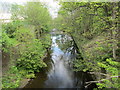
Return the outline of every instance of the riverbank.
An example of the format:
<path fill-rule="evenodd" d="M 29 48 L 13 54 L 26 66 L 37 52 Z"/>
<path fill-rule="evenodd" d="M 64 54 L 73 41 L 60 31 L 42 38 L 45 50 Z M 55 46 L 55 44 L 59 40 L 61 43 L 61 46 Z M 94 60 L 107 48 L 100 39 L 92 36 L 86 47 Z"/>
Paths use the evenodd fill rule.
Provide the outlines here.
<path fill-rule="evenodd" d="M 30 79 L 24 78 L 22 78 L 24 79 L 20 81 L 20 84 L 18 88 L 23 88 L 32 80 L 36 78 L 36 76 L 37 72 L 35 75 L 35 78 Z M 48 55 L 50 49 L 49 47 L 49 51 L 48 49 L 45 55 L 42 59 L 45 63 L 46 61 L 46 57 L 47 59 Z M 39 71 L 38 73 L 40 73 Z"/>
<path fill-rule="evenodd" d="M 77 39 L 74 35 L 73 37 L 78 48 L 80 53 L 80 57 L 81 57 L 83 58 L 78 58 L 78 61 L 76 61 L 75 66 L 77 69 L 75 70 L 82 71 L 86 72 L 86 71 L 92 75 L 94 75 L 93 79 L 94 80 L 90 82 L 86 82 L 86 85 L 93 84 L 91 83 L 96 83 L 99 88 L 101 88 L 105 86 L 106 87 L 111 88 L 113 84 L 111 82 L 110 77 L 111 79 L 113 75 L 114 76 L 116 77 L 114 81 L 112 78 L 112 82 L 117 83 L 115 84 L 119 84 L 117 82 L 119 76 L 118 75 L 118 71 L 119 73 L 118 69 L 119 65 L 118 62 L 113 59 L 112 56 L 113 53 L 112 52 L 113 49 L 111 48 L 113 44 L 112 40 L 110 38 L 109 33 L 107 34 L 102 34 L 102 36 L 97 36 L 94 38 L 90 40 L 83 41 L 83 43 L 78 42 L 78 37 Z M 118 86 L 120 85 L 116 86 L 114 87 L 120 87 Z M 111 70 L 114 69 L 114 71 Z M 103 82 L 100 81 L 103 80 Z M 118 56 L 117 58 L 119 58 Z M 109 86 L 108 84 L 109 82 Z"/>
<path fill-rule="evenodd" d="M 6 34 L 7 40 L 5 37 L 3 40 L 4 44 L 6 42 L 9 47 L 4 47 L 2 48 L 4 53 L 2 54 L 3 56 L 2 61 L 3 61 L 2 65 L 3 69 L 2 82 L 2 88 L 13 88 L 24 87 L 23 84 L 27 84 L 29 80 L 29 78 L 35 78 L 35 73 L 40 71 L 41 68 L 46 67 L 46 65 L 43 60 L 46 56 L 47 50 L 47 48 L 48 50 L 51 44 L 51 40 L 50 35 L 47 34 L 47 33 L 39 38 L 42 40 L 36 39 L 35 40 L 35 35 L 31 36 L 31 32 L 33 32 L 34 31 L 29 28 L 24 28 L 24 32 L 16 32 L 16 34 L 20 34 L 17 37 L 17 38 L 9 38 Z M 16 39 L 19 37 L 21 37 L 21 35 L 26 35 L 27 33 L 28 37 L 27 38 L 23 37 L 22 40 L 24 40 L 24 42 L 19 39 Z M 13 44 L 14 43 L 11 41 L 17 42 Z M 20 31 L 23 29 L 18 30 Z M 3 36 L 5 34 L 4 32 Z M 30 31 L 29 33 L 27 32 Z M 8 43 L 9 41 L 9 45 Z M 25 77 L 25 81 L 24 79 Z M 21 81 L 22 79 L 22 82 Z"/>
<path fill-rule="evenodd" d="M 35 78 L 34 76 L 31 80 L 31 78 L 25 78 L 27 77 L 22 75 L 26 72 L 24 72 L 18 71 L 16 67 L 14 66 L 15 67 L 11 66 L 10 62 L 11 62 L 9 57 L 8 59 L 8 54 L 6 54 L 7 57 L 4 56 L 4 58 L 2 58 L 2 60 L 7 61 L 9 60 L 9 62 L 4 62 L 2 63 L 4 66 L 2 70 L 4 70 L 3 74 L 2 72 L 3 76 L 2 74 L 3 80 L 7 81 L 5 80 L 8 78 L 9 75 L 9 78 L 12 78 L 8 80 L 10 81 L 6 80 L 9 82 L 9 84 L 6 83 L 7 86 L 5 87 L 9 87 L 13 85 L 14 86 L 16 87 L 14 88 L 24 88 L 33 78 Z M 46 52 L 46 53 L 42 59 L 43 60 L 47 57 L 47 53 L 49 52 Z M 4 83 L 3 83 L 4 85 L 6 84 Z"/>

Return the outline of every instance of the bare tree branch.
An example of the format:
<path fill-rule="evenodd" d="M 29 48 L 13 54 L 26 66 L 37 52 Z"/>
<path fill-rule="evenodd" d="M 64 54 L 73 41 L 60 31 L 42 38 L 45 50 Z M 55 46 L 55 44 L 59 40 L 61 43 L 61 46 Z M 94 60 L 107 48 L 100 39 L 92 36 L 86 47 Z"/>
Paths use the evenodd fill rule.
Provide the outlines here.
<path fill-rule="evenodd" d="M 85 82 L 85 84 L 88 84 L 84 87 L 87 88 L 90 84 L 95 83 L 100 83 L 106 80 L 113 78 L 120 78 L 120 76 L 110 76 L 112 77 L 108 77 L 108 78 L 97 81 L 93 81 Z"/>
<path fill-rule="evenodd" d="M 85 82 L 86 84 L 93 83 L 100 83 L 106 80 L 113 78 L 120 78 L 120 76 L 110 76 L 112 77 L 108 77 L 108 78 L 97 81 L 93 81 Z"/>
<path fill-rule="evenodd" d="M 98 74 L 106 76 L 111 76 L 108 74 L 106 74 L 98 72 L 87 72 L 90 74 Z"/>

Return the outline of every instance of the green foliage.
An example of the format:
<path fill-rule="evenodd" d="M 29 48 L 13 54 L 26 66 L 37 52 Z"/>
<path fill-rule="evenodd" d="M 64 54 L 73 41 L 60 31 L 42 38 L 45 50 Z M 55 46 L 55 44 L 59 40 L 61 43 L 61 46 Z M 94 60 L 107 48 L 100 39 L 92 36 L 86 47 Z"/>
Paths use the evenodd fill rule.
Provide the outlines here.
<path fill-rule="evenodd" d="M 35 27 L 30 25 L 29 24 L 29 23 L 25 21 L 17 20 L 15 20 L 19 18 L 17 17 L 15 17 L 15 19 L 13 15 L 14 20 L 13 18 L 14 21 L 6 24 L 3 24 L 2 29 L 3 29 L 2 34 L 2 41 L 1 39 L 0 43 L 2 43 L 2 51 L 10 53 L 10 58 L 16 57 L 17 56 L 16 60 L 11 60 L 11 62 L 14 61 L 13 64 L 13 65 L 8 66 L 13 68 L 10 68 L 8 73 L 5 73 L 5 75 L 3 75 L 3 84 L 2 88 L 16 88 L 20 85 L 20 81 L 24 78 L 35 78 L 35 72 L 40 72 L 40 69 L 44 67 L 46 67 L 46 65 L 43 61 L 44 56 L 46 52 L 46 48 L 49 48 L 51 43 L 50 35 L 47 34 L 49 32 L 49 28 L 46 24 L 41 27 L 41 28 L 45 31 L 40 33 L 43 34 L 41 33 L 46 33 L 46 34 L 42 36 L 37 39 L 36 40 L 35 29 L 34 31 Z M 15 13 L 16 15 L 18 14 L 16 13 Z M 44 38 L 44 42 L 43 40 Z M 13 66 L 14 65 L 16 66 Z"/>
<path fill-rule="evenodd" d="M 105 60 L 111 65 L 120 66 L 119 63 L 119 62 L 114 61 L 110 58 Z"/>
<path fill-rule="evenodd" d="M 5 24 L 2 25 L 2 40 L 1 38 L 0 43 L 2 43 L 2 48 L 3 52 L 11 52 L 9 51 L 11 47 L 14 47 L 17 43 L 18 45 L 18 42 L 15 37 L 17 36 L 15 35 L 18 27 L 21 25 L 20 22 L 21 21 L 13 21 L 13 22 Z"/>
<path fill-rule="evenodd" d="M 3 75 L 3 88 L 16 88 L 19 86 L 21 79 L 26 78 L 35 78 L 35 74 L 36 72 L 40 72 L 40 69 L 46 67 L 46 65 L 43 60 L 43 59 L 45 56 L 47 49 L 50 47 L 51 43 L 51 37 L 49 33 L 51 29 L 51 17 L 46 6 L 43 3 L 39 2 L 29 2 L 24 5 L 25 6 L 14 4 L 11 7 L 12 18 L 11 16 L 11 18 L 13 21 L 9 23 L 6 23 L 2 25 L 2 40 L 0 40 L 0 42 L 2 45 L 2 51 L 10 53 L 10 62 L 14 63 L 9 66 L 10 67 L 9 72 L 5 73 L 5 75 Z M 11 60 L 14 59 L 16 60 Z"/>
<path fill-rule="evenodd" d="M 3 32 L 4 32 L 9 36 L 7 37 L 14 38 L 15 38 L 15 34 L 17 29 L 22 25 L 22 22 L 18 20 L 15 20 L 15 21 L 5 24 L 2 25 Z"/>
<path fill-rule="evenodd" d="M 16 4 L 12 4 L 11 6 L 11 10 L 10 11 L 12 15 L 11 18 L 13 20 L 18 20 L 20 17 L 22 20 L 23 16 L 24 18 L 23 13 L 25 13 L 20 11 L 23 10 L 24 6 Z"/>
<path fill-rule="evenodd" d="M 79 49 L 79 53 L 80 52 L 83 59 L 83 61 L 81 58 L 77 58 L 74 62 L 75 71 L 82 71 L 101 72 L 107 74 L 111 77 L 114 76 L 119 76 L 118 69 L 119 71 L 119 57 L 118 52 L 119 54 L 119 48 L 120 48 L 118 43 L 119 39 L 117 39 L 117 36 L 120 36 L 119 33 L 118 29 L 117 31 L 118 25 L 118 21 L 119 21 L 117 12 L 119 12 L 120 8 L 118 8 L 119 4 L 119 2 L 111 2 L 113 3 L 107 2 L 60 2 L 61 6 L 59 13 L 58 18 L 55 19 L 55 22 L 58 23 L 54 26 L 59 29 L 66 33 L 69 33 L 74 39 Z M 99 88 L 105 88 L 105 87 L 109 88 L 113 87 L 114 88 L 119 88 L 119 86 L 117 80 L 112 78 L 112 80 L 101 76 L 102 75 L 96 75 L 96 80 L 105 78 L 104 82 L 102 83 L 98 83 Z M 116 54 L 116 59 L 115 57 Z"/>
<path fill-rule="evenodd" d="M 21 73 L 20 75 L 19 71 L 16 66 L 12 66 L 6 74 L 6 76 L 5 74 L 2 78 L 2 88 L 17 88 L 19 86 L 20 82 L 20 81 L 22 78 Z"/>
<path fill-rule="evenodd" d="M 41 38 L 41 42 L 44 48 L 48 49 L 51 45 L 51 35 L 47 33 L 46 33 L 42 35 Z"/>
<path fill-rule="evenodd" d="M 41 2 L 29 2 L 23 7 L 25 8 L 21 9 L 21 12 L 25 12 L 23 14 L 25 20 L 30 24 L 35 26 L 36 32 L 35 30 L 36 34 L 36 37 L 39 38 L 40 38 L 41 35 L 46 32 L 49 32 L 51 28 L 51 20 L 52 20 L 47 8 L 46 8 L 45 4 L 44 6 Z"/>
<path fill-rule="evenodd" d="M 17 39 L 11 38 L 9 38 L 7 34 L 4 32 L 2 34 L 2 41 L 1 39 L 0 43 L 2 43 L 2 51 L 5 52 L 9 52 L 11 47 L 12 47 L 18 43 L 16 40 Z"/>
<path fill-rule="evenodd" d="M 107 58 L 105 63 L 105 61 L 100 63 L 101 62 L 98 62 L 98 66 L 99 66 L 106 69 L 107 73 L 109 73 L 111 75 L 118 75 L 118 71 L 119 73 L 118 68 L 120 67 L 119 62 L 113 61 L 113 59 L 112 58 L 108 58 L 108 60 Z"/>
<path fill-rule="evenodd" d="M 35 74 L 31 73 L 33 74 L 30 74 L 26 75 L 26 78 L 35 78 Z"/>
<path fill-rule="evenodd" d="M 27 17 L 28 22 L 36 26 L 37 25 L 44 25 L 49 22 L 50 17 L 49 13 L 47 9 L 42 3 L 38 2 L 28 2 L 25 7 L 24 10 L 25 8 L 25 14 Z"/>
<path fill-rule="evenodd" d="M 46 67 L 46 64 L 42 61 L 45 51 L 43 47 L 41 42 L 39 40 L 35 39 L 34 41 L 27 44 L 25 49 L 21 50 L 20 51 L 20 57 L 17 61 L 17 66 L 20 68 L 22 68 L 26 70 L 31 73 L 35 72 L 39 72 L 40 68 L 45 67 Z"/>
<path fill-rule="evenodd" d="M 74 67 L 77 68 L 73 70 L 78 71 L 84 71 L 82 70 L 87 71 L 83 69 L 85 69 L 85 65 L 83 61 L 80 59 L 78 61 L 78 59 L 74 61 Z"/>
<path fill-rule="evenodd" d="M 33 31 L 30 30 L 30 28 L 22 27 L 20 27 L 16 32 L 15 35 L 17 36 L 15 37 L 17 40 L 18 41 L 21 43 L 21 42 L 26 43 L 31 42 L 29 41 L 34 39 L 34 35 Z"/>

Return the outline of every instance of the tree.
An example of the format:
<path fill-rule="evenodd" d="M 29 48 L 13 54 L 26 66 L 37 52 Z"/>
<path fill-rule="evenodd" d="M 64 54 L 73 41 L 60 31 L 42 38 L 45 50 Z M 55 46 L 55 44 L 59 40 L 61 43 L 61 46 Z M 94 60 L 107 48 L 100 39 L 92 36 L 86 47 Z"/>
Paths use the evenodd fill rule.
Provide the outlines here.
<path fill-rule="evenodd" d="M 119 84 L 116 80 L 120 77 L 119 76 L 118 70 L 120 66 L 117 64 L 119 63 L 117 57 L 118 59 L 119 47 L 118 49 L 119 43 L 117 37 L 119 35 L 118 28 L 118 22 L 119 2 L 61 2 L 61 8 L 59 12 L 59 15 L 58 20 L 60 20 L 61 24 L 61 28 L 59 29 L 71 35 L 73 39 L 77 46 L 81 56 L 74 61 L 74 66 L 76 71 L 85 71 L 94 73 L 96 76 L 96 80 L 98 81 L 93 81 L 94 83 L 98 83 L 97 85 L 101 88 L 105 87 L 110 88 L 110 87 L 119 88 Z M 106 77 L 103 79 L 102 75 L 105 75 Z M 88 82 L 88 86 L 90 82 Z"/>
<path fill-rule="evenodd" d="M 51 26 L 49 25 L 51 20 L 51 17 L 49 13 L 47 8 L 40 2 L 28 2 L 25 6 L 24 10 L 26 18 L 25 16 L 25 18 L 30 24 L 35 26 L 36 32 L 35 30 L 38 39 L 39 37 L 40 39 L 41 34 L 47 31 L 49 31 L 47 27 Z"/>

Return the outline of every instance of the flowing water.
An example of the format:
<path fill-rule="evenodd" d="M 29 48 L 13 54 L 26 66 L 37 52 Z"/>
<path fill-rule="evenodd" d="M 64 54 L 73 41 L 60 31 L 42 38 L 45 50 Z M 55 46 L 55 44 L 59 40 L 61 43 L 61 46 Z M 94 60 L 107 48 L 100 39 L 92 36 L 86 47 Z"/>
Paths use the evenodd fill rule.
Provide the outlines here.
<path fill-rule="evenodd" d="M 52 34 L 52 40 L 51 53 L 49 53 L 47 57 L 43 60 L 47 63 L 48 67 L 44 69 L 41 70 L 41 72 L 36 74 L 36 78 L 30 81 L 24 88 L 80 88 L 84 88 L 85 85 L 84 82 L 91 80 L 93 79 L 86 73 L 82 72 L 74 72 L 73 69 L 72 64 L 71 62 L 75 60 L 75 53 L 74 54 L 71 52 L 75 51 L 74 52 L 76 51 L 72 49 L 74 48 L 73 47 L 72 43 L 70 44 L 69 44 L 72 40 L 69 36 L 61 34 Z M 91 88 L 95 87 L 95 85 L 91 85 L 93 86 Z M 82 90 L 84 89 L 80 89 Z M 66 45 L 67 44 L 69 45 Z"/>

